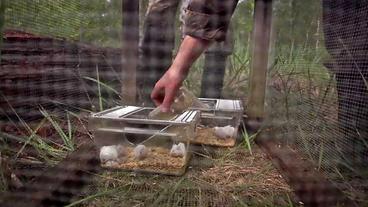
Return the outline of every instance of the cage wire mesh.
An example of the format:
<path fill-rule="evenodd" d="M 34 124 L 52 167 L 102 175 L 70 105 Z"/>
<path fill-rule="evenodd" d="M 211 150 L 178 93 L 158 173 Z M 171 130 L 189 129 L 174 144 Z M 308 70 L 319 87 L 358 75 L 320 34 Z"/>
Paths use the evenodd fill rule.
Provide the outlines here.
<path fill-rule="evenodd" d="M 295 150 L 314 163 L 318 171 L 330 178 L 336 186 L 344 191 L 351 198 L 362 201 L 366 205 L 367 176 L 366 172 L 367 162 L 367 103 L 368 98 L 367 77 L 367 12 L 368 7 L 366 1 L 312 1 L 307 3 L 296 1 L 276 1 L 276 9 L 274 21 L 273 52 L 274 60 L 271 64 L 268 75 L 267 106 L 270 124 L 277 127 L 279 131 L 274 136 L 277 140 Z"/>
<path fill-rule="evenodd" d="M 201 146 L 194 148 L 195 153 L 187 173 L 182 177 L 101 171 L 97 153 L 93 146 L 93 138 L 87 129 L 85 112 L 98 111 L 121 104 L 121 89 L 125 80 L 135 76 L 124 73 L 123 64 L 127 61 L 122 53 L 124 34 L 133 34 L 135 28 L 123 28 L 122 0 L 88 0 L 80 1 L 52 0 L 37 1 L 7 0 L 5 6 L 2 40 L 0 81 L 1 155 L 0 188 L 2 195 L 0 200 L 13 202 L 11 206 L 35 205 L 54 206 L 66 205 L 73 201 L 73 205 L 90 206 L 232 206 L 245 205 L 270 206 L 286 206 L 299 201 L 285 181 L 282 170 L 277 171 L 265 154 L 255 146 L 242 142 L 234 148 L 222 149 Z M 366 191 L 368 185 L 365 172 L 367 165 L 368 70 L 367 3 L 363 0 L 350 1 L 344 0 L 284 1 L 274 0 L 270 60 L 267 85 L 265 130 L 272 130 L 272 137 L 267 137 L 312 162 L 318 173 L 327 177 L 352 199 L 367 205 Z M 170 66 L 184 34 L 220 40 L 210 47 L 191 69 L 184 85 L 201 97 L 224 98 L 239 98 L 246 102 L 250 68 L 254 1 L 221 1 L 201 7 L 205 11 L 213 9 L 221 10 L 215 15 L 202 19 L 190 10 L 209 1 L 191 0 L 141 0 L 139 11 L 139 54 L 137 72 L 137 105 L 152 106 L 150 94 L 156 82 Z M 231 10 L 236 7 L 227 34 L 217 27 L 228 28 L 224 22 L 231 17 Z M 255 138 L 243 135 L 250 140 Z"/>

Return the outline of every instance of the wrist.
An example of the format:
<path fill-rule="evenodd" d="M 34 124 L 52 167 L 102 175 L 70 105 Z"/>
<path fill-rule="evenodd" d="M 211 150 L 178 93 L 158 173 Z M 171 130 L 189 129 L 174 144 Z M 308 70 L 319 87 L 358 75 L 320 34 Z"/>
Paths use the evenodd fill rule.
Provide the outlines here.
<path fill-rule="evenodd" d="M 173 64 L 169 69 L 168 72 L 170 75 L 171 76 L 176 78 L 174 79 L 180 80 L 178 81 L 183 82 L 185 79 L 188 73 L 189 69 L 186 67 L 181 67 L 183 66 Z"/>

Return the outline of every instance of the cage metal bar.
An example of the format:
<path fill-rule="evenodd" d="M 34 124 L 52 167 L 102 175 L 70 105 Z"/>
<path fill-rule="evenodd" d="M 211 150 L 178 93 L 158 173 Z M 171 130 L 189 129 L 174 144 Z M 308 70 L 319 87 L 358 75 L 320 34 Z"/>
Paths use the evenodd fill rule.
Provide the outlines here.
<path fill-rule="evenodd" d="M 136 72 L 138 61 L 138 55 L 139 33 L 139 1 L 123 0 L 122 3 L 122 36 L 123 40 L 122 55 L 122 87 L 121 91 L 124 104 L 131 105 L 135 105 L 136 101 Z"/>
<path fill-rule="evenodd" d="M 249 87 L 250 85 L 247 113 L 249 120 L 262 120 L 264 116 L 264 104 L 265 100 L 266 80 L 268 63 L 268 59 L 270 44 L 271 26 L 272 18 L 272 0 L 255 0 L 254 17 L 253 41 L 252 50 L 252 60 L 250 74 L 249 73 L 250 78 Z"/>

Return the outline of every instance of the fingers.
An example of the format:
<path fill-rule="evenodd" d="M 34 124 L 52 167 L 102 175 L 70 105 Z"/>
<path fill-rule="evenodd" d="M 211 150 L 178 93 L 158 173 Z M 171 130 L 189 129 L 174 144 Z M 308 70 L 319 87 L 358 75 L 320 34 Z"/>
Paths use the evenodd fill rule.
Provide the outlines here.
<path fill-rule="evenodd" d="M 161 105 L 164 99 L 164 87 L 161 86 L 156 84 L 154 88 L 151 93 L 151 98 L 155 104 L 157 106 Z"/>
<path fill-rule="evenodd" d="M 173 72 L 169 69 L 164 75 L 156 84 L 154 88 L 151 93 L 151 98 L 157 106 L 160 106 L 162 112 L 169 112 L 171 108 L 171 104 L 172 104 L 176 96 L 176 94 L 180 86 L 182 81 L 180 77 L 177 72 Z"/>
<path fill-rule="evenodd" d="M 171 107 L 171 105 L 173 102 L 176 95 L 177 89 L 176 87 L 170 88 L 172 87 L 168 87 L 166 88 L 165 89 L 165 96 L 161 106 L 161 111 L 164 112 L 169 112 Z"/>

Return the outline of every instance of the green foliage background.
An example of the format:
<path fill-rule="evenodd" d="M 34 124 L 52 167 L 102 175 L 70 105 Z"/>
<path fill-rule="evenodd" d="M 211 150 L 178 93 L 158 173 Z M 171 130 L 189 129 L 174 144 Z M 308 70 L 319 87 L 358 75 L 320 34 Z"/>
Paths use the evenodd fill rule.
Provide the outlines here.
<path fill-rule="evenodd" d="M 5 28 L 10 29 L 15 29 L 33 33 L 45 36 L 50 36 L 58 38 L 62 38 L 107 46 L 112 45 L 119 40 L 119 36 L 121 29 L 121 0 L 82 0 L 78 1 L 66 0 L 7 0 L 7 4 L 5 12 Z"/>
<path fill-rule="evenodd" d="M 38 0 L 6 0 L 7 5 L 5 13 L 5 28 L 17 29 L 44 35 L 67 38 L 68 39 L 74 39 L 78 38 L 80 29 L 83 23 L 82 21 L 81 8 L 81 2 L 77 1 L 53 0 L 54 1 Z"/>
<path fill-rule="evenodd" d="M 121 23 L 121 0 L 26 0 L 7 0 L 7 5 L 5 13 L 5 28 L 13 28 L 38 34 L 81 41 L 98 45 L 116 47 L 120 45 Z M 316 32 L 319 28 L 321 6 L 319 1 L 275 0 L 274 12 L 275 18 L 274 26 L 276 37 L 279 43 L 288 45 L 292 42 L 306 42 L 313 45 L 319 37 L 316 37 Z M 247 1 L 239 4 L 233 18 L 233 25 L 235 37 L 237 41 L 246 43 L 251 31 L 253 22 L 252 17 L 254 5 L 254 1 Z M 143 24 L 144 15 L 148 0 L 140 0 L 142 6 L 141 13 L 141 19 Z"/>

